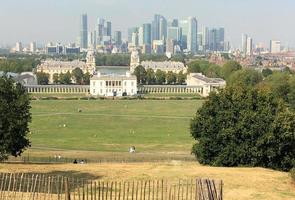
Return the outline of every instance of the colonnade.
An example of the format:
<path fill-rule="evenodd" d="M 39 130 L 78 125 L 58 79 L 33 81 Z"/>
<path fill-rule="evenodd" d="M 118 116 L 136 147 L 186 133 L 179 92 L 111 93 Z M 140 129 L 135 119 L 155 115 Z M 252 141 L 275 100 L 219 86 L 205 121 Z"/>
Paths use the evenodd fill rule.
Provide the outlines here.
<path fill-rule="evenodd" d="M 185 93 L 189 94 L 193 93 L 197 93 L 201 95 L 203 95 L 203 87 L 199 86 L 181 86 L 177 85 L 173 86 L 167 86 L 153 85 L 155 86 L 149 85 L 145 85 L 143 86 L 139 86 L 138 88 L 138 92 L 141 93 Z"/>
<path fill-rule="evenodd" d="M 90 88 L 89 86 L 75 85 L 38 85 L 34 86 L 25 86 L 27 90 L 28 93 L 88 93 Z"/>

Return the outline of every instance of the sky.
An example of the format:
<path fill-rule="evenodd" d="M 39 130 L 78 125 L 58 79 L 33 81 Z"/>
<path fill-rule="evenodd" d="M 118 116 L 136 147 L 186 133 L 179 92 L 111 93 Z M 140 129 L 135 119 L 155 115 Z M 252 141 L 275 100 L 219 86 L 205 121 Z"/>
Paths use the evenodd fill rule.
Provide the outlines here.
<path fill-rule="evenodd" d="M 242 33 L 246 33 L 251 36 L 256 44 L 261 42 L 268 46 L 270 39 L 281 40 L 283 45 L 295 47 L 295 0 L 184 0 L 0 0 L 0 45 L 15 44 L 15 42 L 20 41 L 25 44 L 35 40 L 37 43 L 60 42 L 65 43 L 76 42 L 79 32 L 80 16 L 83 12 L 88 14 L 89 31 L 94 29 L 96 18 L 101 17 L 111 21 L 113 25 L 113 31 L 118 30 L 122 31 L 125 38 L 126 38 L 127 27 L 138 26 L 144 23 L 151 22 L 154 14 L 160 14 L 164 16 L 169 20 L 174 18 L 183 19 L 189 16 L 193 16 L 197 18 L 199 26 L 218 27 L 224 27 L 226 34 L 225 39 L 237 48 L 241 46 Z"/>

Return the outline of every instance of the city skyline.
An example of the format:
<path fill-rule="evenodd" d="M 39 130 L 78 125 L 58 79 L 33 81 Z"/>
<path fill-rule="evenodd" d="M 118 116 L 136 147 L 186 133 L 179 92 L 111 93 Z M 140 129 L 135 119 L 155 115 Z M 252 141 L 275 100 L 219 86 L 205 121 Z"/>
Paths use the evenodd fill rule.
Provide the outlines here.
<path fill-rule="evenodd" d="M 261 42 L 268 46 L 270 40 L 281 40 L 283 45 L 295 46 L 294 28 L 289 25 L 288 20 L 295 16 L 291 10 L 295 3 L 288 0 L 284 0 L 284 3 L 273 0 L 268 1 L 264 0 L 257 2 L 253 0 L 246 2 L 237 2 L 232 0 L 222 1 L 211 0 L 210 2 L 206 2 L 186 0 L 180 2 L 163 0 L 162 2 L 152 0 L 147 3 L 141 0 L 135 2 L 124 0 L 97 1 L 91 0 L 84 2 L 80 0 L 43 1 L 31 0 L 24 2 L 19 2 L 14 0 L 2 3 L 0 10 L 0 18 L 10 20 L 0 20 L 1 33 L 0 31 L 0 44 L 14 44 L 18 41 L 25 43 L 32 41 L 37 41 L 37 43 L 46 43 L 50 41 L 67 43 L 72 42 L 76 42 L 79 31 L 80 15 L 86 12 L 88 16 L 88 30 L 94 29 L 95 22 L 98 17 L 105 18 L 113 23 L 113 31 L 122 31 L 122 37 L 126 41 L 128 28 L 141 25 L 145 23 L 150 23 L 153 19 L 154 14 L 159 14 L 163 16 L 168 20 L 176 18 L 180 20 L 185 19 L 190 16 L 196 17 L 199 27 L 224 27 L 226 31 L 226 36 L 225 40 L 230 42 L 236 48 L 241 47 L 241 39 L 242 33 L 246 33 L 252 36 L 254 43 Z M 12 15 L 11 9 L 15 11 Z"/>

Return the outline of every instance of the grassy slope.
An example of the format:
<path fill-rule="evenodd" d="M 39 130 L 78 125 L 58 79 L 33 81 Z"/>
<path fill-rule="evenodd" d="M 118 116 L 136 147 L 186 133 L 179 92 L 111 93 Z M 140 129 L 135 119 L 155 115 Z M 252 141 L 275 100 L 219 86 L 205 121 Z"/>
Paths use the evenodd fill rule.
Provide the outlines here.
<path fill-rule="evenodd" d="M 97 164 L 75 165 L 71 164 L 59 165 L 19 165 L 0 164 L 0 172 L 33 172 L 38 173 L 61 174 L 68 176 L 81 177 L 86 177 L 94 179 L 110 180 L 114 181 L 117 180 L 121 181 L 139 179 L 159 179 L 163 178 L 171 180 L 183 179 L 197 177 L 220 179 L 224 180 L 224 199 L 231 200 L 286 200 L 290 200 L 295 199 L 295 190 L 294 185 L 291 184 L 291 179 L 288 173 L 259 168 L 220 168 L 201 166 L 195 163 L 183 162 L 168 162 L 163 163 L 156 163 L 114 164 Z"/>
<path fill-rule="evenodd" d="M 130 145 L 136 146 L 138 151 L 142 152 L 161 151 L 189 151 L 193 142 L 189 133 L 189 125 L 190 119 L 201 105 L 202 101 L 193 100 L 175 101 L 171 100 L 167 101 L 148 100 L 148 101 L 133 100 L 103 101 L 93 101 L 49 100 L 47 101 L 32 101 L 32 109 L 33 117 L 31 127 L 32 135 L 31 133 L 32 148 L 37 147 L 64 149 L 68 150 L 73 149 L 97 151 L 104 151 L 121 152 L 126 151 Z M 82 109 L 81 114 L 76 110 Z"/>

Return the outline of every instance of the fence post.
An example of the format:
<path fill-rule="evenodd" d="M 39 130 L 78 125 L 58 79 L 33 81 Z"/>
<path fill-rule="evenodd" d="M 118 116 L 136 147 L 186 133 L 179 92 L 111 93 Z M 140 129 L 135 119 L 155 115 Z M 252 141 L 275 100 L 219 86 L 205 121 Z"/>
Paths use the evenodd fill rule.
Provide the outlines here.
<path fill-rule="evenodd" d="M 69 184 L 67 176 L 64 181 L 65 186 L 64 184 L 65 188 L 65 200 L 71 200 L 70 191 Z"/>

